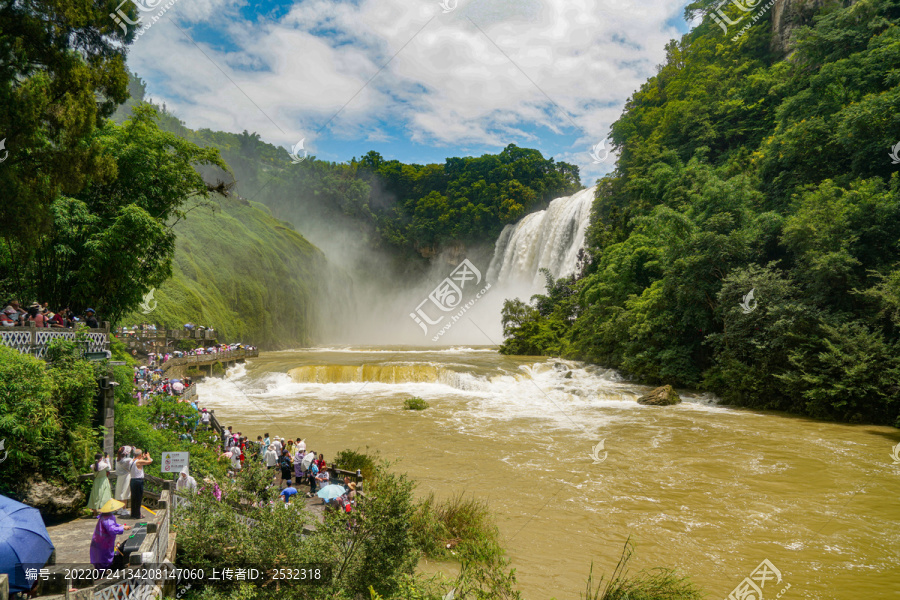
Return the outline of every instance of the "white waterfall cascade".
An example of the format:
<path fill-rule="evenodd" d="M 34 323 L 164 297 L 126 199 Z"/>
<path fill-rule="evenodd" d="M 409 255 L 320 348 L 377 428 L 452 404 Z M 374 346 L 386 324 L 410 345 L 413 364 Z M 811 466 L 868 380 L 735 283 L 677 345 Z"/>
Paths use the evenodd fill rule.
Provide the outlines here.
<path fill-rule="evenodd" d="M 596 186 L 553 200 L 545 210 L 527 215 L 517 223 L 506 226 L 496 242 L 494 254 L 488 269 L 488 280 L 502 286 L 524 286 L 536 292 L 543 291 L 545 281 L 539 270 L 547 268 L 555 279 L 571 275 L 576 271 L 578 251 L 583 248 Z"/>

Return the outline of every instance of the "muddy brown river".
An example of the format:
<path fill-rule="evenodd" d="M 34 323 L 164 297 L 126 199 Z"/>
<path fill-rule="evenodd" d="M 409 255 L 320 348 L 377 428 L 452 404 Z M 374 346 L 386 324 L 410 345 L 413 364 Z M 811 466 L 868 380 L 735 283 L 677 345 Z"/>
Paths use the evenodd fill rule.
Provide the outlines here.
<path fill-rule="evenodd" d="M 635 400 L 651 388 L 626 382 L 615 371 L 542 357 L 502 357 L 491 348 L 465 347 L 433 349 L 351 347 L 272 352 L 230 370 L 225 378 L 205 381 L 198 387 L 202 405 L 214 409 L 221 422 L 255 438 L 259 433 L 306 438 L 309 447 L 330 457 L 344 448 L 377 449 L 418 482 L 418 493 L 447 497 L 462 491 L 486 500 L 491 506 L 525 599 L 578 599 L 592 562 L 596 572 L 611 572 L 629 535 L 637 546 L 631 570 L 668 565 L 690 575 L 713 599 L 726 599 L 738 587 L 761 589 L 763 598 L 865 600 L 900 599 L 900 467 L 890 455 L 900 440 L 900 430 L 888 427 L 824 423 L 785 415 L 716 406 L 715 398 L 684 393 L 682 404 L 670 407 L 641 407 Z M 404 398 L 422 396 L 431 406 L 422 412 L 401 410 Z M 422 564 L 429 572 L 453 567 Z"/>

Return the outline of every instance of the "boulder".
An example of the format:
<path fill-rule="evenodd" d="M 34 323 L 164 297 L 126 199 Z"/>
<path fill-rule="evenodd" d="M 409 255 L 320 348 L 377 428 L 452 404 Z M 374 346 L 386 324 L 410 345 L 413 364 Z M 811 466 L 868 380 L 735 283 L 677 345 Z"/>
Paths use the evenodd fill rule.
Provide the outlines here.
<path fill-rule="evenodd" d="M 655 406 L 664 406 L 677 404 L 682 401 L 671 385 L 666 385 L 657 388 L 645 395 L 641 396 L 638 400 L 639 404 Z"/>
<path fill-rule="evenodd" d="M 21 497 L 21 502 L 38 509 L 45 521 L 53 522 L 71 519 L 80 516 L 82 508 L 86 501 L 85 494 L 76 486 L 49 482 L 36 477 L 28 481 L 24 487 Z"/>

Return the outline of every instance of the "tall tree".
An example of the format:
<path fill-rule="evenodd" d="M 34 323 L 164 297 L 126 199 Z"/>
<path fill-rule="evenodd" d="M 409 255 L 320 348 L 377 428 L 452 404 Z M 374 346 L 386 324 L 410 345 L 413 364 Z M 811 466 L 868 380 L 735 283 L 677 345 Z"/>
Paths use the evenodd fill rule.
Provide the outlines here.
<path fill-rule="evenodd" d="M 0 149 L 0 188 L 4 197 L 3 217 L 0 221 L 0 235 L 9 249 L 17 242 L 15 253 L 20 258 L 29 251 L 31 242 L 50 226 L 50 206 L 58 193 L 76 193 L 92 175 L 109 167 L 109 162 L 101 156 L 92 134 L 126 97 L 128 80 L 124 53 L 135 31 L 124 32 L 109 15 L 116 11 L 116 0 L 0 0 L 0 140 L 5 140 L 5 151 Z M 130 2 L 121 7 L 133 18 L 136 10 Z"/>

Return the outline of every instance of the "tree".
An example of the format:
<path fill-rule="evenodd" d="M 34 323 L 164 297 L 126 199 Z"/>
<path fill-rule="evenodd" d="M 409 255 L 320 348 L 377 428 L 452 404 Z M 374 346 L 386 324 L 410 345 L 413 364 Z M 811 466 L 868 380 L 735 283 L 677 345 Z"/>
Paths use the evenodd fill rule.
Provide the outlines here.
<path fill-rule="evenodd" d="M 121 127 L 109 122 L 96 135 L 96 144 L 104 156 L 114 161 L 111 169 L 91 179 L 83 190 L 72 197 L 61 196 L 51 204 L 52 228 L 37 244 L 35 260 L 26 271 L 31 290 L 39 297 L 55 306 L 68 306 L 79 311 L 90 305 L 112 322 L 135 307 L 150 287 L 160 285 L 170 276 L 175 237 L 171 227 L 187 214 L 186 203 L 201 203 L 208 198 L 212 190 L 195 169 L 195 165 L 212 165 L 227 169 L 217 150 L 199 147 L 172 134 L 161 131 L 156 124 L 157 111 L 148 104 L 135 108 L 132 118 Z"/>
<path fill-rule="evenodd" d="M 93 2 L 24 0 L 0 2 L 0 139 L 5 139 L 8 156 L 0 169 L 0 184 L 4 197 L 4 218 L 0 220 L 0 235 L 9 244 L 18 243 L 18 257 L 29 250 L 29 244 L 50 227 L 50 206 L 59 193 L 74 194 L 82 188 L 87 180 L 110 167 L 110 161 L 100 156 L 93 133 L 127 96 L 128 79 L 125 64 L 125 52 L 134 32 L 123 33 L 110 16 L 117 9 L 115 0 Z M 130 2 L 122 7 L 134 17 L 137 10 Z"/>

